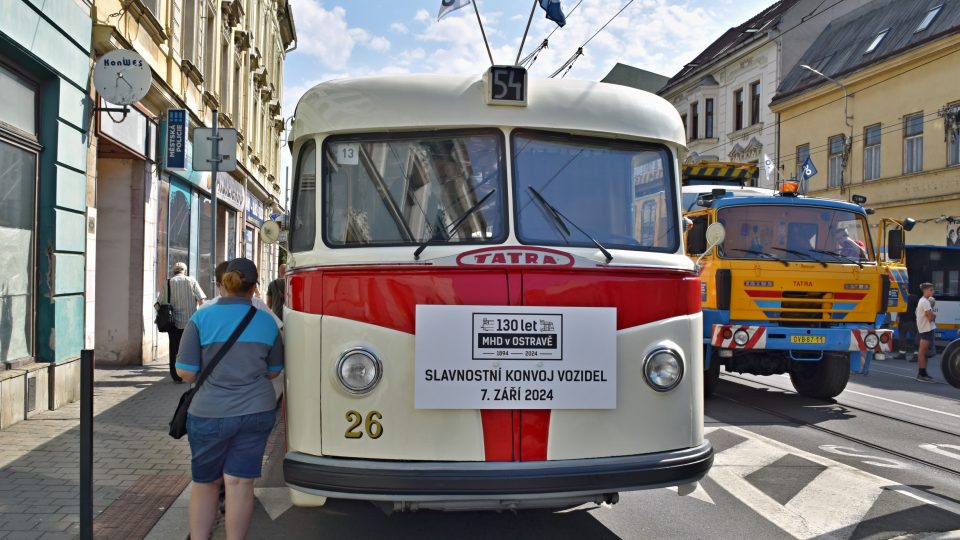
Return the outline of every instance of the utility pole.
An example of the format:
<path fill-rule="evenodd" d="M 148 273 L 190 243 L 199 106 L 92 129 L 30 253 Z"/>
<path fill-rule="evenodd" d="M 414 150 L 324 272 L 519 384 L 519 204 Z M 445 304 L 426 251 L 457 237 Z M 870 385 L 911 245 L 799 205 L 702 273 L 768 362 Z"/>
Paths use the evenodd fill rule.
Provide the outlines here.
<path fill-rule="evenodd" d="M 221 139 L 218 130 L 218 110 L 214 109 L 212 115 L 212 159 L 208 160 L 212 164 L 211 197 L 211 288 L 212 295 L 216 295 L 217 290 L 216 285 L 216 270 L 217 262 L 216 258 L 217 216 L 217 196 L 219 164 L 222 159 L 220 153 L 219 143 Z"/>

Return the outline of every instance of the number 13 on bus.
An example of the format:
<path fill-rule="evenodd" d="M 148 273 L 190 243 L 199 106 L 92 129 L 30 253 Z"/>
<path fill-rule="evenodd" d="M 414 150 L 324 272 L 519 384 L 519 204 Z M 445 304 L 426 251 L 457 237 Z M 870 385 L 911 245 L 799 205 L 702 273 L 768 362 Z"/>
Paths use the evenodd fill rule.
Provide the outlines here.
<path fill-rule="evenodd" d="M 297 106 L 290 144 L 295 164 L 285 316 L 287 453 L 283 471 L 295 505 L 322 505 L 328 497 L 386 502 L 396 510 L 445 509 L 553 508 L 617 501 L 619 492 L 673 486 L 689 494 L 712 465 L 713 450 L 703 436 L 703 376 L 699 277 L 683 248 L 677 161 L 686 139 L 680 117 L 668 103 L 653 94 L 604 83 L 549 79 L 528 81 L 522 68 L 495 65 L 484 77 L 417 75 L 376 77 L 325 82 L 307 92 Z"/>

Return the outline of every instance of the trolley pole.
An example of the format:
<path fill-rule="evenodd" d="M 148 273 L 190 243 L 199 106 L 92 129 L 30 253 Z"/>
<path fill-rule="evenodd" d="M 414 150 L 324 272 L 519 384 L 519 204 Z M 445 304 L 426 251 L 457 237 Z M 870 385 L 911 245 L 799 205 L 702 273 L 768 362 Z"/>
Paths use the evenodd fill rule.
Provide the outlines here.
<path fill-rule="evenodd" d="M 80 361 L 81 378 L 80 383 L 80 499 L 80 540 L 93 540 L 93 417 L 94 351 L 89 349 L 81 350 Z"/>
<path fill-rule="evenodd" d="M 212 113 L 212 159 L 208 160 L 212 163 L 211 198 L 211 291 L 211 297 L 215 296 L 217 292 L 216 281 L 216 269 L 217 263 L 216 254 L 217 210 L 217 202 L 218 174 L 219 164 L 221 160 L 219 143 L 221 139 L 218 130 L 218 110 L 214 109 Z"/>

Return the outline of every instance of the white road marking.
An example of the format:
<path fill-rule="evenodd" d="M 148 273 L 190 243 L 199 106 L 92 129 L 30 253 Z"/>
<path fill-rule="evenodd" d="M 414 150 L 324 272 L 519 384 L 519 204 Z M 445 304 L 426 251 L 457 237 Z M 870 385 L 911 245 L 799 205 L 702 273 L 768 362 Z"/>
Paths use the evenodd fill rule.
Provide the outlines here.
<path fill-rule="evenodd" d="M 843 393 L 850 393 L 872 398 L 898 404 L 901 405 L 926 411 L 948 416 L 955 418 L 960 419 L 960 415 L 921 406 L 891 399 L 846 389 Z"/>
<path fill-rule="evenodd" d="M 869 459 L 861 459 L 863 463 L 887 468 L 904 469 L 908 467 L 906 465 L 890 458 L 877 457 L 866 454 L 859 450 L 849 447 L 834 445 L 822 445 L 818 448 L 827 452 L 848 457 L 863 458 Z"/>
<path fill-rule="evenodd" d="M 698 483 L 696 488 L 693 492 L 685 496 L 706 502 L 712 505 L 716 504 L 710 496 L 704 489 L 700 483 Z M 674 492 L 678 492 L 678 488 L 676 486 L 665 488 Z"/>
<path fill-rule="evenodd" d="M 893 490 L 960 516 L 960 504 L 908 487 L 834 460 L 799 449 L 747 430 L 733 426 L 721 428 L 747 439 L 738 445 L 718 453 L 708 477 L 756 512 L 795 538 L 808 539 L 819 537 L 849 538 L 884 490 Z M 745 477 L 787 455 L 795 455 L 826 468 L 784 506 L 748 482 Z"/>
<path fill-rule="evenodd" d="M 926 450 L 949 457 L 960 460 L 960 453 L 942 449 L 944 448 L 949 448 L 960 451 L 960 445 L 946 444 L 931 444 L 927 443 L 918 445 L 920 448 Z"/>
<path fill-rule="evenodd" d="M 289 488 L 285 487 L 273 487 L 269 488 L 254 488 L 254 495 L 260 502 L 268 514 L 273 522 L 293 506 L 290 497 Z"/>

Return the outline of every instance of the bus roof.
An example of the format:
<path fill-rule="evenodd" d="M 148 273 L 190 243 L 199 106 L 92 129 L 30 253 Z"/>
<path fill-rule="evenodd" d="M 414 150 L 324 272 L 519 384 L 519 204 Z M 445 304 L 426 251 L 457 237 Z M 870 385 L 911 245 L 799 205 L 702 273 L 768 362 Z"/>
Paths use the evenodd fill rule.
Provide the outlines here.
<path fill-rule="evenodd" d="M 482 77 L 417 74 L 368 77 L 324 82 L 307 91 L 297 105 L 291 140 L 311 135 L 379 131 L 498 126 L 548 129 L 628 137 L 685 146 L 684 126 L 676 109 L 665 100 L 654 94 L 618 85 L 587 81 L 529 78 L 528 83 L 528 105 L 524 107 L 489 105 L 485 104 Z"/>

